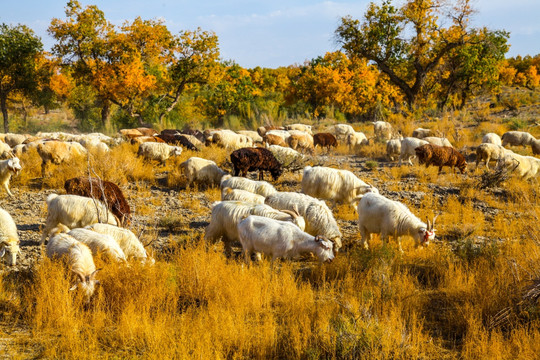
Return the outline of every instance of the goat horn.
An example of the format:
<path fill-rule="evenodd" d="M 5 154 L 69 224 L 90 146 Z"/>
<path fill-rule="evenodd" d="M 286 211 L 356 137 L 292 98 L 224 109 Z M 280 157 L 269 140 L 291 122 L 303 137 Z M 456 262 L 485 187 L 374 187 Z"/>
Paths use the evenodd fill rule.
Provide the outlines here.
<path fill-rule="evenodd" d="M 298 217 L 297 213 L 293 212 L 295 211 L 285 210 L 281 210 L 281 212 L 288 214 L 294 219 L 296 219 Z"/>
<path fill-rule="evenodd" d="M 82 282 L 86 282 L 84 281 L 86 280 L 84 275 L 80 272 L 78 271 L 74 271 L 75 274 L 78 278 L 79 276 L 79 280 Z"/>

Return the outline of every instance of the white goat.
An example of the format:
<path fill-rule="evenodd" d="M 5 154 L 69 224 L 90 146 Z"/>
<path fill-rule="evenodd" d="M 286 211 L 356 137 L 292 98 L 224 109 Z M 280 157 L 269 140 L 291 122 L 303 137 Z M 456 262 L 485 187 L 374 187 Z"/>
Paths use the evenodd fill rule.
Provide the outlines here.
<path fill-rule="evenodd" d="M 312 126 L 310 125 L 302 124 L 296 123 L 298 124 L 294 124 L 286 125 L 285 128 L 287 130 L 296 130 L 308 133 L 308 134 L 313 135 L 312 130 Z"/>
<path fill-rule="evenodd" d="M 12 174 L 18 174 L 22 168 L 19 159 L 16 157 L 9 159 L 0 161 L 0 182 L 1 184 L 11 198 L 13 195 L 9 188 L 9 184 Z"/>
<path fill-rule="evenodd" d="M 304 194 L 291 192 L 279 192 L 269 195 L 264 202 L 275 209 L 280 209 L 292 211 L 297 211 L 304 219 L 306 223 L 305 231 L 312 235 L 323 235 L 334 243 L 334 248 L 337 252 L 342 246 L 342 234 L 332 212 L 328 207 L 325 202 Z"/>
<path fill-rule="evenodd" d="M 420 146 L 427 144 L 429 143 L 424 140 L 411 137 L 405 137 L 401 142 L 401 147 L 399 159 L 399 164 L 401 164 L 403 159 L 405 159 L 412 165 L 411 159 L 416 157 L 415 149 Z"/>
<path fill-rule="evenodd" d="M 221 130 L 214 133 L 212 137 L 212 142 L 219 146 L 229 149 L 234 150 L 239 149 L 245 147 L 253 147 L 253 142 L 252 138 L 246 135 L 238 134 L 233 131 L 229 130 Z"/>
<path fill-rule="evenodd" d="M 540 174 L 540 159 L 530 156 L 524 156 L 514 153 L 507 153 L 497 161 L 497 169 L 503 168 L 516 173 L 520 177 L 526 180 L 536 177 Z"/>
<path fill-rule="evenodd" d="M 400 237 L 408 235 L 414 238 L 416 248 L 420 245 L 427 246 L 435 236 L 434 224 L 435 218 L 431 224 L 428 219 L 427 224 L 419 219 L 402 203 L 388 199 L 380 194 L 369 193 L 362 196 L 357 206 L 358 216 L 358 224 L 365 250 L 369 248 L 368 241 L 373 233 L 380 234 L 382 240 L 385 244 L 391 235 L 397 240 L 399 246 L 399 250 L 403 252 L 401 245 Z"/>
<path fill-rule="evenodd" d="M 56 258 L 63 261 L 66 265 L 76 275 L 78 282 L 69 290 L 74 290 L 79 286 L 88 301 L 95 291 L 95 285 L 100 283 L 95 278 L 97 271 L 93 259 L 91 251 L 88 246 L 78 241 L 70 235 L 64 233 L 60 233 L 51 237 L 47 245 L 46 252 L 47 257 L 54 259 Z"/>
<path fill-rule="evenodd" d="M 510 131 L 503 134 L 501 140 L 502 138 L 502 146 L 510 145 L 517 146 L 521 145 L 524 147 L 532 144 L 534 140 L 536 140 L 534 136 L 527 132 L 519 131 Z"/>
<path fill-rule="evenodd" d="M 310 235 L 304 232 L 291 223 L 259 216 L 251 215 L 238 224 L 238 233 L 240 242 L 241 242 L 246 262 L 250 261 L 251 254 L 254 252 L 264 254 L 272 257 L 272 264 L 276 258 L 292 258 L 304 253 L 312 253 L 316 255 L 321 263 L 333 260 L 334 256 L 332 242 L 319 235 L 315 236 Z"/>
<path fill-rule="evenodd" d="M 387 122 L 383 121 L 375 121 L 374 123 L 373 121 L 374 128 L 374 132 L 376 139 L 380 141 L 387 140 L 391 139 L 392 137 L 393 128 L 391 124 Z"/>
<path fill-rule="evenodd" d="M 394 158 L 399 156 L 401 152 L 401 140 L 403 139 L 391 139 L 386 142 L 386 151 L 387 155 L 391 161 L 394 161 Z"/>
<path fill-rule="evenodd" d="M 351 172 L 347 170 L 336 169 L 325 167 L 316 166 L 314 167 L 308 166 L 303 169 L 302 188 L 302 192 L 306 194 L 317 198 L 331 200 L 334 207 L 337 202 L 349 204 L 359 195 L 368 192 L 379 192 L 376 188 L 362 181 Z"/>
<path fill-rule="evenodd" d="M 305 156 L 299 152 L 291 148 L 277 145 L 271 145 L 266 148 L 271 151 L 274 156 L 282 166 L 283 168 L 287 169 L 293 167 L 301 166 L 305 160 Z"/>
<path fill-rule="evenodd" d="M 226 175 L 222 177 L 220 185 L 221 189 L 228 187 L 234 189 L 240 189 L 244 190 L 266 197 L 271 194 L 272 194 L 278 191 L 269 183 L 265 181 L 256 181 L 252 180 L 242 177 L 233 177 L 230 175 Z"/>
<path fill-rule="evenodd" d="M 424 137 L 423 140 L 428 142 L 433 145 L 453 147 L 449 140 L 447 138 L 441 137 L 435 137 L 432 136 L 428 137 Z"/>
<path fill-rule="evenodd" d="M 7 144 L 2 142 L 0 142 L 0 159 L 8 159 L 14 156 L 14 152 L 11 147 Z"/>
<path fill-rule="evenodd" d="M 106 234 L 102 234 L 85 228 L 77 228 L 68 232 L 68 235 L 85 244 L 90 248 L 94 256 L 101 254 L 108 260 L 119 262 L 125 262 L 127 259 L 123 251 L 117 242 L 110 236 Z"/>
<path fill-rule="evenodd" d="M 369 144 L 369 142 L 365 134 L 361 132 L 352 132 L 354 133 L 349 133 L 346 137 L 346 143 L 349 149 L 349 151 L 353 151 L 356 152 L 360 151 L 361 147 Z"/>
<path fill-rule="evenodd" d="M 221 178 L 227 173 L 218 167 L 216 163 L 213 161 L 197 157 L 192 157 L 180 164 L 180 167 L 183 171 L 187 179 L 187 188 L 194 182 L 201 183 L 205 183 L 211 186 L 219 185 Z"/>
<path fill-rule="evenodd" d="M 108 224 L 98 223 L 84 227 L 98 233 L 111 236 L 118 244 L 128 259 L 133 258 L 145 262 L 154 263 L 154 259 L 149 256 L 144 246 L 133 232 L 127 229 Z"/>
<path fill-rule="evenodd" d="M 534 136 L 525 131 L 506 131 L 501 138 L 502 142 L 502 146 L 510 145 L 515 146 L 520 145 L 524 147 L 532 144 L 536 140 Z"/>
<path fill-rule="evenodd" d="M 265 197 L 253 193 L 245 190 L 239 189 L 232 189 L 228 187 L 222 189 L 222 194 L 221 201 L 240 201 L 252 203 L 263 204 L 265 203 Z"/>
<path fill-rule="evenodd" d="M 294 212 L 285 210 L 281 211 L 275 209 L 267 205 L 262 204 L 248 203 L 237 201 L 224 201 L 213 203 L 210 223 L 205 230 L 205 239 L 215 241 L 219 240 L 222 236 L 225 244 L 227 253 L 231 252 L 231 243 L 238 240 L 237 225 L 241 220 L 250 215 L 257 215 L 272 218 L 279 220 L 292 222 L 301 229 L 305 230 L 305 219 Z"/>
<path fill-rule="evenodd" d="M 7 264 L 11 266 L 16 265 L 18 255 L 20 251 L 19 243 L 19 239 L 16 225 L 13 219 L 9 213 L 3 209 L 0 208 L 0 257 L 7 255 L 6 260 Z"/>
<path fill-rule="evenodd" d="M 502 141 L 500 136 L 498 134 L 494 133 L 487 133 L 483 136 L 482 141 L 482 143 L 489 143 L 497 145 L 502 145 Z"/>
<path fill-rule="evenodd" d="M 169 157 L 174 156 L 180 156 L 182 151 L 182 147 L 169 145 L 165 143 L 148 142 L 140 144 L 138 152 L 138 156 L 142 156 L 148 160 L 154 160 L 158 161 L 163 165 Z"/>
<path fill-rule="evenodd" d="M 499 160 L 507 154 L 512 153 L 512 151 L 506 149 L 500 145 L 498 145 L 491 143 L 481 143 L 476 149 L 476 166 L 477 168 L 480 162 L 485 161 L 486 166 L 489 170 L 489 160 Z"/>
<path fill-rule="evenodd" d="M 347 124 L 336 124 L 332 126 L 326 131 L 333 134 L 339 142 L 344 142 L 349 134 L 354 134 L 355 132 L 354 128 L 351 126 Z"/>
<path fill-rule="evenodd" d="M 105 222 L 114 225 L 120 224 L 118 220 L 107 208 L 102 202 L 91 198 L 74 195 L 64 195 L 50 194 L 47 198 L 48 213 L 46 223 L 42 234 L 41 245 L 45 242 L 46 238 L 51 230 L 59 224 L 62 224 L 70 229 L 79 228 L 99 222 Z"/>

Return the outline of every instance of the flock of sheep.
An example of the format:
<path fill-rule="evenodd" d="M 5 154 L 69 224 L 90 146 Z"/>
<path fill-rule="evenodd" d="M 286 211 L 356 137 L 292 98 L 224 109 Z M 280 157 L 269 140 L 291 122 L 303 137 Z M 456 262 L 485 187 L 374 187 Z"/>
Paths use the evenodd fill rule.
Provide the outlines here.
<path fill-rule="evenodd" d="M 90 150 L 105 153 L 113 146 L 127 140 L 139 144 L 138 155 L 150 161 L 166 162 L 169 157 L 180 155 L 183 147 L 196 151 L 211 144 L 231 150 L 232 174 L 220 168 L 215 162 L 199 157 L 191 157 L 180 165 L 190 187 L 194 182 L 221 187 L 222 200 L 212 205 L 209 224 L 205 230 L 205 239 L 212 241 L 224 240 L 226 252 L 230 255 L 234 242 L 240 242 L 247 263 L 253 255 L 259 260 L 262 253 L 272 258 L 292 258 L 303 253 L 313 253 L 321 263 L 332 260 L 342 246 L 342 234 L 331 209 L 325 201 L 331 202 L 333 209 L 337 203 L 357 206 L 359 232 L 366 250 L 372 234 L 380 234 L 382 241 L 394 236 L 401 252 L 401 236 L 412 236 L 416 246 L 426 246 L 435 236 L 435 219 L 422 221 L 402 203 L 386 198 L 373 186 L 363 181 L 350 171 L 320 166 L 303 166 L 301 192 L 280 192 L 264 179 L 264 171 L 269 171 L 276 181 L 287 166 L 313 154 L 316 145 L 329 151 L 340 143 L 347 144 L 352 151 L 368 144 L 370 140 L 362 133 L 345 124 L 334 125 L 325 132 L 313 134 L 310 125 L 294 124 L 285 128 L 270 126 L 260 128 L 256 131 L 207 130 L 203 132 L 193 131 L 164 130 L 160 134 L 145 128 L 121 130 L 122 137 L 111 138 L 99 133 L 80 135 L 61 133 L 40 133 L 35 136 L 12 134 L 0 135 L 0 178 L 8 195 L 12 196 L 8 185 L 11 176 L 22 169 L 18 156 L 35 147 L 42 160 L 42 171 L 45 175 L 47 164 L 69 162 Z M 47 257 L 63 259 L 77 280 L 73 288 L 80 287 L 89 298 L 94 293 L 96 269 L 93 258 L 98 254 L 109 261 L 125 262 L 131 259 L 153 263 L 136 234 L 125 228 L 131 220 L 130 208 L 117 185 L 100 179 L 80 177 L 65 181 L 66 195 L 50 194 L 47 199 L 47 217 L 41 240 L 41 245 L 49 238 L 46 249 Z M 432 136 L 429 129 L 416 129 L 411 137 L 397 137 L 389 122 L 374 122 L 375 139 L 386 142 L 388 158 L 410 161 L 415 157 L 425 165 L 456 167 L 463 173 L 466 169 L 465 157 L 451 145 L 447 139 Z M 514 171 L 523 178 L 536 177 L 540 170 L 540 158 L 519 155 L 504 147 L 508 145 L 531 146 L 534 154 L 540 154 L 540 141 L 528 133 L 513 131 L 502 135 L 486 134 L 477 149 L 476 167 L 483 160 L 489 169 L 489 160 L 497 160 L 497 165 Z M 8 212 L 0 208 L 0 256 L 5 256 L 8 265 L 15 265 L 20 248 L 16 225 Z M 249 171 L 259 171 L 259 182 L 246 177 Z"/>

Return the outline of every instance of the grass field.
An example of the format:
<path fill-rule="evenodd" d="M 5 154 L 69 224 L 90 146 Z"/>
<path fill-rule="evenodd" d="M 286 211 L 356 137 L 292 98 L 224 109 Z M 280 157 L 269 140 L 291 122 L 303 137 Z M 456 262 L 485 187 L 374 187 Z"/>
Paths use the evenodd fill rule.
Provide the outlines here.
<path fill-rule="evenodd" d="M 282 358 L 319 359 L 536 359 L 540 351 L 540 213 L 538 180 L 523 181 L 513 177 L 498 187 L 480 189 L 478 185 L 484 169 L 474 169 L 462 176 L 447 171 L 437 176 L 437 169 L 393 164 L 384 159 L 384 144 L 371 145 L 354 155 L 342 146 L 330 157 L 318 157 L 318 163 L 352 170 L 362 179 L 377 186 L 382 194 L 405 203 L 421 220 L 437 214 L 437 240 L 427 248 L 415 250 L 411 239 L 403 239 L 404 255 L 399 252 L 395 241 L 383 246 L 376 235 L 367 250 L 361 248 L 354 207 L 340 204 L 333 212 L 344 234 L 344 247 L 331 264 L 319 265 L 311 258 L 280 262 L 272 271 L 268 260 L 258 264 L 245 264 L 236 247 L 236 256 L 226 258 L 222 243 L 210 244 L 202 239 L 210 213 L 209 204 L 220 199 L 219 189 L 186 189 L 177 165 L 193 155 L 211 159 L 227 169 L 228 151 L 211 147 L 198 154 L 186 150 L 179 158 L 171 159 L 164 168 L 135 157 L 136 148 L 126 144 L 113 149 L 106 159 L 97 156 L 67 165 L 51 166 L 45 179 L 41 179 L 40 160 L 36 152 L 29 152 L 21 160 L 25 170 L 11 184 L 15 199 L 0 198 L 3 207 L 17 200 L 17 193 L 63 192 L 63 182 L 70 177 L 88 173 L 88 168 L 104 179 L 116 182 L 123 188 L 135 213 L 134 231 L 146 226 L 142 241 L 157 240 L 152 249 L 157 262 L 152 266 L 132 263 L 127 266 L 99 263 L 101 285 L 88 305 L 76 292 L 69 292 L 69 274 L 58 264 L 38 255 L 28 271 L 14 271 L 4 267 L 0 279 L 0 358 L 97 359 L 143 358 L 147 359 Z M 459 123 L 444 118 L 427 126 L 439 127 L 460 150 L 479 144 L 482 133 L 493 131 L 503 134 L 509 123 L 499 119 Z M 279 191 L 300 191 L 301 173 L 286 173 L 275 184 Z M 43 224 L 45 216 L 44 203 L 38 216 L 28 220 L 33 224 Z M 28 240 L 22 251 L 39 250 L 38 244 Z M 356 128 L 372 134 L 371 126 L 357 123 Z M 530 155 L 530 147 L 514 151 Z M 20 231 L 21 240 L 28 239 L 24 230 Z M 530 129 L 539 138 L 539 127 Z M 425 124 L 406 124 L 408 129 Z"/>

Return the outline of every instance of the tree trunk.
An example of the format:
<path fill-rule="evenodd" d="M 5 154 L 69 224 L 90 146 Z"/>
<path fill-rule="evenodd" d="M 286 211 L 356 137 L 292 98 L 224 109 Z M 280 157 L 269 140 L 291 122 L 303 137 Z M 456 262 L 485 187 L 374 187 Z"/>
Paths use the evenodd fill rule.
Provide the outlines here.
<path fill-rule="evenodd" d="M 5 96 L 0 96 L 0 107 L 2 112 L 4 123 L 4 132 L 7 133 L 9 132 L 9 123 L 7 105 L 7 97 Z"/>
<path fill-rule="evenodd" d="M 107 102 L 106 101 L 103 105 L 101 112 L 101 117 L 102 125 L 104 129 L 108 129 L 110 124 L 109 123 L 110 108 L 110 104 Z"/>

